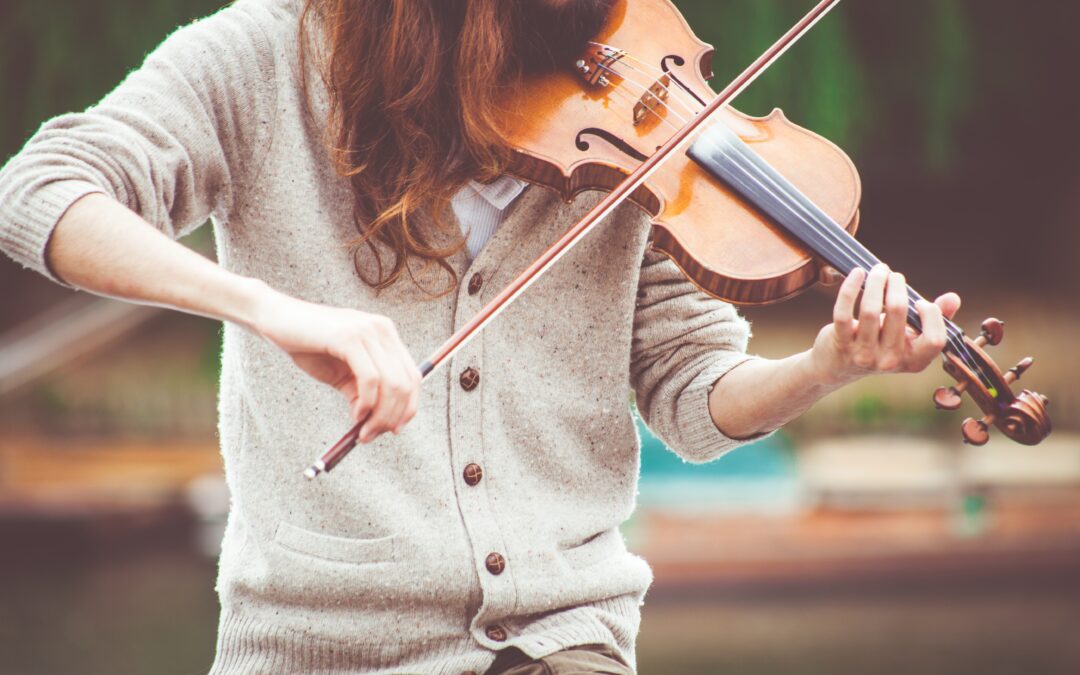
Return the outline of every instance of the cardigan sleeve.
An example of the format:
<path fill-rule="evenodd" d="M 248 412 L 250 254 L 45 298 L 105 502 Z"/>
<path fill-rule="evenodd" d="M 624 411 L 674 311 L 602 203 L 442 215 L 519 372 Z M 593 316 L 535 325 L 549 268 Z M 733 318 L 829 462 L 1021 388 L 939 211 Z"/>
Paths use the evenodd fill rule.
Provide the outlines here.
<path fill-rule="evenodd" d="M 667 256 L 650 250 L 645 254 L 638 285 L 638 300 L 634 319 L 630 373 L 639 412 L 648 426 L 680 457 L 695 464 L 710 461 L 747 442 L 761 438 L 741 440 L 728 437 L 715 426 L 708 410 L 708 396 L 716 382 L 733 368 L 755 357 L 746 354 L 750 331 L 749 324 L 731 304 L 712 298 L 696 288 Z"/>
<path fill-rule="evenodd" d="M 86 112 L 62 115 L 46 122 L 0 172 L 0 249 L 21 264 L 56 279 L 45 265 L 45 249 L 54 227 L 72 203 L 91 192 L 109 195 L 173 238 L 182 237 L 212 216 L 227 218 L 236 191 L 270 137 L 274 111 L 275 58 L 268 27 L 280 18 L 265 0 L 242 0 L 210 17 L 177 30 L 113 91 Z"/>

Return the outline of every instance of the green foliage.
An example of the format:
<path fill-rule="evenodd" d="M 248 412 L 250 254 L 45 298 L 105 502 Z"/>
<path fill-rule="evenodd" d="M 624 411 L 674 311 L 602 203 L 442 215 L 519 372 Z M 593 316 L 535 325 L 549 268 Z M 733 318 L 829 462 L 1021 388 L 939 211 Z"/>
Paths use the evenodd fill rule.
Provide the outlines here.
<path fill-rule="evenodd" d="M 940 434 L 954 429 L 955 421 L 939 412 L 932 406 L 925 405 L 921 401 L 914 404 L 897 403 L 896 399 L 885 394 L 869 393 L 855 398 L 843 419 L 834 420 L 842 427 L 843 432 L 855 431 L 863 433 L 889 433 Z"/>
<path fill-rule="evenodd" d="M 763 115 L 778 107 L 782 108 L 795 120 L 851 150 L 861 140 L 864 129 L 856 102 L 865 98 L 864 69 L 860 67 L 849 32 L 846 15 L 838 12 L 822 22 L 737 100 L 736 107 L 750 114 Z M 799 12 L 807 8 L 784 0 L 732 0 L 720 6 L 707 0 L 681 0 L 678 4 L 697 34 L 716 48 L 713 65 L 716 75 L 714 85 L 718 88 L 732 79 L 799 18 Z"/>
<path fill-rule="evenodd" d="M 938 172 L 946 169 L 950 159 L 950 142 L 953 136 L 956 120 L 965 112 L 970 95 L 969 84 L 971 76 L 970 49 L 966 15 L 958 0 L 935 0 L 928 24 L 931 36 L 929 41 L 937 57 L 938 75 L 930 81 L 927 93 L 926 157 L 930 166 Z"/>
<path fill-rule="evenodd" d="M 738 99 L 735 106 L 750 114 L 762 115 L 781 106 L 792 120 L 831 139 L 853 155 L 858 155 L 875 130 L 912 129 L 924 151 L 917 161 L 930 171 L 946 170 L 955 156 L 955 133 L 970 105 L 972 68 L 968 13 L 962 0 L 919 0 L 905 3 L 842 3 Z M 732 79 L 812 6 L 783 0 L 729 0 L 721 4 L 710 0 L 676 0 L 699 36 L 716 47 L 714 66 L 717 88 Z"/>

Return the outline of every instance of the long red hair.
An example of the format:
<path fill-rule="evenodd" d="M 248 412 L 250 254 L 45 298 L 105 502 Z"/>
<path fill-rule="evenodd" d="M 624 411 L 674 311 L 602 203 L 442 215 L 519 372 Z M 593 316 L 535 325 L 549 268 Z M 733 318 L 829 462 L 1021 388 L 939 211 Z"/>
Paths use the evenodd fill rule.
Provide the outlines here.
<path fill-rule="evenodd" d="M 338 173 L 349 180 L 354 197 L 353 213 L 359 235 L 351 244 L 358 274 L 368 285 L 381 290 L 407 274 L 415 280 L 413 261 L 440 266 L 448 275 L 447 292 L 457 283 L 456 273 L 446 259 L 464 245 L 464 238 L 447 230 L 444 215 L 454 194 L 470 179 L 488 180 L 504 172 L 513 154 L 499 131 L 499 101 L 505 89 L 527 73 L 556 67 L 580 38 L 568 24 L 569 3 L 562 0 L 307 0 L 300 23 L 301 64 L 314 55 L 330 99 L 329 141 Z M 603 16 L 613 0 L 574 0 Z M 374 255 L 376 275 L 365 274 L 359 256 Z M 576 31 L 587 39 L 599 25 L 586 25 Z M 545 7 L 537 16 L 524 11 L 529 4 Z M 315 21 L 321 40 L 311 40 Z"/>

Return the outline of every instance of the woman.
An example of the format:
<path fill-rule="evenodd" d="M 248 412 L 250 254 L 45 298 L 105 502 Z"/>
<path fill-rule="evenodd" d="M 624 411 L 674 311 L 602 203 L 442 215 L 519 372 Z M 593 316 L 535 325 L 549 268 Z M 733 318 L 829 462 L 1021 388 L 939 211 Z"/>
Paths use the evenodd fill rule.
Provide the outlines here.
<path fill-rule="evenodd" d="M 603 22 L 612 0 L 240 0 L 214 16 L 177 32 L 95 108 L 47 122 L 0 174 L 0 245 L 12 258 L 74 288 L 222 319 L 225 323 L 219 430 L 232 502 L 220 563 L 221 620 L 214 672 L 630 672 L 649 567 L 626 550 L 617 528 L 633 510 L 639 449 L 627 401 L 632 392 L 647 423 L 682 457 L 706 462 L 791 420 L 828 392 L 871 373 L 922 370 L 944 344 L 943 316 L 957 311 L 955 294 L 918 306 L 926 330 L 919 338 L 907 331 L 904 277 L 881 267 L 845 279 L 832 318 L 808 351 L 777 361 L 746 356 L 748 327 L 731 306 L 699 294 L 668 259 L 647 251 L 648 220 L 630 207 L 622 209 L 421 388 L 413 356 L 429 353 L 595 202 L 595 195 L 570 204 L 501 175 L 509 155 L 498 133 L 498 92 L 513 81 L 566 63 Z M 359 449 L 327 479 L 304 483 L 299 474 L 313 453 L 365 416 Z M 218 265 L 173 242 L 209 218 L 215 223 Z"/>

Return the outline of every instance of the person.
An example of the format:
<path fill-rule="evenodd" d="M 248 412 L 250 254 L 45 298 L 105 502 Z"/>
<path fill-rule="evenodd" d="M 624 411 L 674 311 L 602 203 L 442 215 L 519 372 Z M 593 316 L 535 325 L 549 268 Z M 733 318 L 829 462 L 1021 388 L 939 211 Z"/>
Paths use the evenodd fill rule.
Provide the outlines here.
<path fill-rule="evenodd" d="M 631 206 L 620 210 L 421 387 L 414 356 L 432 352 L 600 197 L 590 193 L 570 203 L 504 175 L 508 151 L 498 133 L 498 97 L 507 85 L 564 63 L 605 20 L 613 0 L 239 0 L 215 15 L 177 31 L 94 108 L 47 121 L 0 173 L 0 247 L 13 259 L 73 288 L 224 320 L 219 409 L 220 441 L 232 501 L 219 566 L 220 626 L 213 672 L 632 672 L 640 606 L 652 578 L 647 562 L 627 552 L 618 528 L 634 510 L 639 448 L 629 400 L 671 449 L 691 462 L 707 462 L 794 419 L 824 395 L 869 374 L 923 370 L 944 348 L 944 319 L 959 308 L 954 293 L 917 307 L 925 330 L 918 336 L 906 328 L 905 278 L 883 266 L 845 278 L 832 317 L 808 350 L 777 361 L 747 355 L 748 325 L 732 306 L 698 292 L 669 259 L 648 250 L 649 219 Z M 333 474 L 305 483 L 300 472 L 318 451 L 362 419 L 361 444 Z M 174 242 L 210 218 L 216 238 L 217 264 Z"/>

